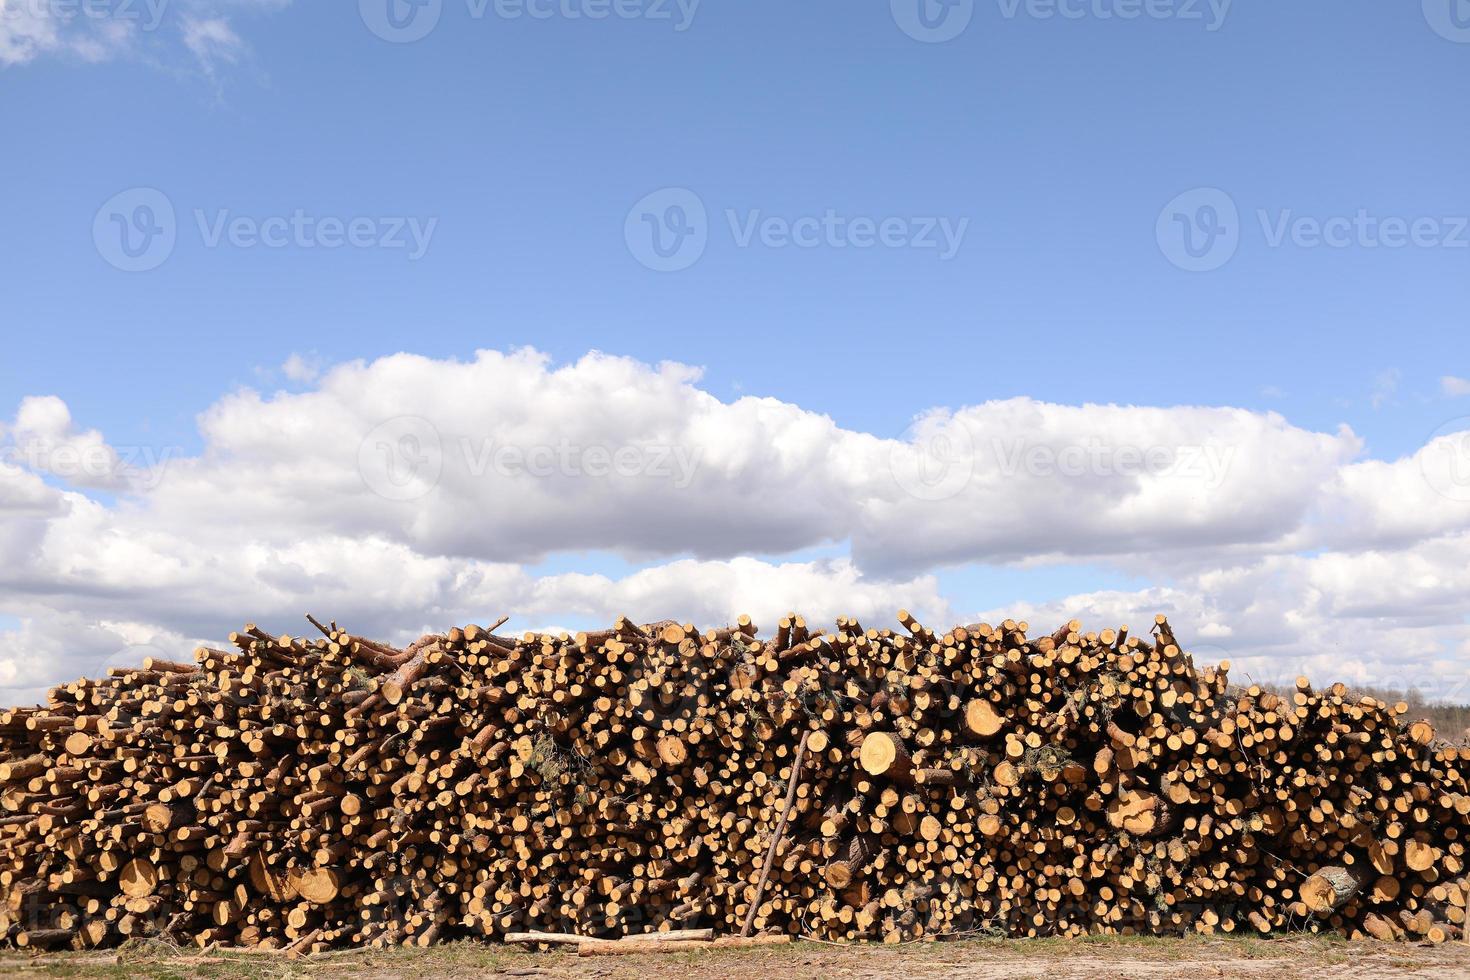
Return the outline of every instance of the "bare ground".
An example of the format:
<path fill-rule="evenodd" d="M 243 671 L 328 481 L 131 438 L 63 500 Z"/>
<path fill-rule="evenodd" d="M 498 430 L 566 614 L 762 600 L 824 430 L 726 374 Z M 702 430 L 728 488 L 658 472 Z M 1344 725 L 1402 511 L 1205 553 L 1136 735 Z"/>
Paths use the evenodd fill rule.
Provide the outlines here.
<path fill-rule="evenodd" d="M 1242 977 L 1281 980 L 1300 977 L 1318 980 L 1336 971 L 1352 977 L 1426 978 L 1470 977 L 1470 945 L 1456 943 L 1439 946 L 1348 942 L 1325 938 L 1284 937 L 1280 938 L 1202 938 L 1175 940 L 1132 938 L 1016 941 L 978 940 L 893 946 L 840 947 L 813 943 L 751 949 L 580 959 L 572 952 L 525 952 L 504 947 L 462 943 L 427 950 L 347 951 L 294 962 L 277 956 L 226 951 L 191 951 L 155 944 L 106 953 L 29 955 L 0 953 L 0 976 L 34 978 L 204 977 L 225 980 L 285 980 L 289 978 L 375 978 L 585 977 L 603 980 L 686 980 L 709 977 L 737 980 L 775 980 L 790 976 L 885 980 L 944 978 L 1130 978 L 1187 978 Z"/>

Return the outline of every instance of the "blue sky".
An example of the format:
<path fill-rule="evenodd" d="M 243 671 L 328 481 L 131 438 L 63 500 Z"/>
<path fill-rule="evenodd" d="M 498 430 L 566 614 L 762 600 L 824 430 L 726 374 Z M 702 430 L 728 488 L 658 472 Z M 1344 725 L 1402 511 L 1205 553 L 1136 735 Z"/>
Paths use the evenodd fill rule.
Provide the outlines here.
<path fill-rule="evenodd" d="M 1006 18 L 999 2 L 979 3 L 968 31 L 947 44 L 920 44 L 900 32 L 886 3 L 704 1 L 683 33 L 670 22 L 472 19 L 464 2 L 447 2 L 437 30 L 416 44 L 389 44 L 369 33 L 353 4 L 299 4 L 234 20 L 247 50 L 209 76 L 169 40 L 168 12 L 151 56 L 80 66 L 67 57 L 42 58 L 0 73 L 5 227 L 0 247 L 7 343 L 0 394 L 54 393 L 120 438 L 188 437 L 198 408 L 231 383 L 258 383 L 252 369 L 307 349 L 330 361 L 412 350 L 441 355 L 529 344 L 568 359 L 594 348 L 707 366 L 711 391 L 790 398 L 854 426 L 895 433 L 920 409 L 1024 393 L 1080 400 L 1266 406 L 1314 428 L 1349 422 L 1384 455 L 1408 451 L 1444 420 L 1443 408 L 1421 398 L 1445 373 L 1466 372 L 1467 250 L 1269 249 L 1252 213 L 1427 215 L 1470 214 L 1463 164 L 1470 141 L 1461 91 L 1470 72 L 1470 47 L 1440 38 L 1413 3 L 1234 4 L 1218 31 L 1199 21 Z M 97 208 L 118 190 L 157 186 L 186 212 L 418 215 L 440 219 L 429 253 L 415 263 L 396 252 L 209 251 L 189 227 L 167 265 L 148 275 L 124 275 L 98 259 L 89 231 Z M 928 215 L 971 219 L 964 250 L 948 263 L 927 252 L 738 249 L 724 233 L 692 270 L 655 275 L 631 260 L 621 232 L 630 205 L 668 185 L 693 188 L 711 207 L 773 214 Z M 1214 274 L 1186 274 L 1163 259 L 1153 232 L 1158 211 L 1177 193 L 1206 185 L 1228 190 L 1246 213 L 1247 239 L 1231 264 Z M 1376 379 L 1395 368 L 1403 375 L 1395 405 L 1371 405 Z M 907 364 L 902 384 L 855 386 L 877 364 Z"/>
<path fill-rule="evenodd" d="M 406 351 L 443 361 L 531 346 L 566 366 L 597 349 L 650 366 L 666 360 L 705 368 L 697 387 L 725 402 L 765 396 L 881 439 L 897 437 L 924 411 L 1024 397 L 1061 405 L 1224 406 L 1283 414 L 1291 429 L 1330 436 L 1346 424 L 1365 444 L 1360 459 L 1400 460 L 1470 408 L 1453 379 L 1470 377 L 1470 211 L 1469 156 L 1470 4 L 1457 0 L 1262 3 L 1152 0 L 1158 16 L 1122 17 L 1137 0 L 1041 1 L 963 0 L 949 16 L 971 20 L 953 40 L 925 44 L 902 28 L 921 0 L 619 1 L 632 17 L 587 18 L 601 0 L 557 0 L 549 18 L 508 17 L 464 0 L 443 0 L 435 28 L 419 41 L 395 44 L 369 29 L 389 0 L 326 4 L 270 0 L 173 0 L 154 25 L 88 48 L 93 24 L 64 24 L 28 52 L 0 43 L 0 221 L 0 419 L 31 395 L 60 398 L 79 429 L 99 429 L 110 445 L 206 450 L 198 416 L 240 387 L 308 394 L 329 366 Z M 1171 571 L 1087 549 L 1023 571 L 977 552 L 934 569 L 968 609 L 1170 582 Z M 367 219 L 373 242 L 426 230 L 421 257 L 408 248 L 210 243 L 211 229 L 243 217 L 247 229 L 298 213 L 314 221 Z M 704 208 L 704 250 L 688 269 L 654 272 L 628 237 L 642 219 L 666 220 L 673 188 Z M 173 209 L 173 250 L 151 271 L 123 272 L 93 232 L 135 215 L 143 188 Z M 896 220 L 905 244 L 894 247 L 777 246 L 738 240 L 749 221 L 797 222 L 830 214 L 845 227 Z M 566 549 L 525 561 L 532 574 L 653 569 L 671 556 L 637 547 Z M 1182 219 L 1199 235 L 1219 194 L 1234 210 L 1220 267 L 1192 272 L 1167 230 Z M 843 556 L 853 538 L 748 552 L 770 562 Z M 1422 223 L 1425 244 L 1378 248 L 1386 222 Z M 1343 248 L 1315 242 L 1311 224 L 1361 217 Z M 962 228 L 952 256 L 908 242 Z M 5 0 L 13 35 L 21 1 L 47 16 L 45 0 Z M 78 491 L 122 510 L 132 505 L 95 485 Z"/>

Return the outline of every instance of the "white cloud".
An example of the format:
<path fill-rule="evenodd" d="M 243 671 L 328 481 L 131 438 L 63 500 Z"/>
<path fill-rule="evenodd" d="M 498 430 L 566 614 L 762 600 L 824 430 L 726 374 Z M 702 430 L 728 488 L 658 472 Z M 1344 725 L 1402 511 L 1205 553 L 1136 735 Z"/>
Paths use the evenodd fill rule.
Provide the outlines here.
<path fill-rule="evenodd" d="M 238 15 L 276 11 L 289 5 L 293 0 L 139 0 L 126 4 L 79 3 L 74 0 L 0 0 L 0 67 L 22 65 L 44 56 L 61 56 L 92 63 L 147 54 L 166 57 L 169 44 L 181 44 L 208 74 L 221 63 L 234 63 L 247 49 L 233 25 Z"/>
<path fill-rule="evenodd" d="M 897 607 L 908 607 L 938 623 L 950 615 L 933 576 L 894 581 L 866 577 L 848 560 L 780 564 L 744 558 L 721 562 L 679 561 L 614 578 L 574 572 L 534 577 L 517 566 L 421 555 L 383 540 L 321 537 L 291 545 L 216 540 L 207 545 L 160 536 L 146 538 L 107 530 L 94 511 L 78 516 L 78 525 L 45 541 L 25 581 L 0 579 L 0 594 L 25 617 L 21 630 L 0 633 L 0 702 L 35 700 L 46 686 L 121 664 L 141 642 L 160 648 L 142 655 L 180 656 L 201 642 L 214 642 L 246 617 L 288 632 L 308 631 L 302 617 L 307 612 L 336 620 L 361 633 L 404 643 L 428 631 L 509 614 L 515 631 L 575 617 L 608 624 L 623 614 L 643 623 L 672 617 L 704 626 L 732 622 L 744 612 L 768 629 L 793 607 L 821 622 L 845 613 L 888 623 Z M 95 556 L 73 563 L 78 549 L 95 549 Z"/>
<path fill-rule="evenodd" d="M 1293 550 L 1391 548 L 1402 547 L 1470 527 L 1470 437 L 1458 432 L 1437 436 L 1410 456 L 1391 461 L 1363 460 L 1344 466 L 1320 491 L 1312 517 L 1292 539 Z"/>
<path fill-rule="evenodd" d="M 1399 551 L 1274 557 L 1241 566 L 1185 576 L 1168 586 L 1137 591 L 1082 594 L 1043 604 L 1020 603 L 978 614 L 992 622 L 1007 615 L 1046 625 L 1081 618 L 1091 629 L 1127 623 L 1141 633 L 1152 627 L 1155 614 L 1165 613 L 1180 640 L 1200 664 L 1231 661 L 1233 682 L 1288 685 L 1301 675 L 1321 686 L 1338 681 L 1420 691 L 1464 703 L 1470 700 L 1470 630 L 1463 599 L 1470 582 L 1470 534 L 1461 534 Z"/>
<path fill-rule="evenodd" d="M 1389 368 L 1376 376 L 1370 398 L 1371 405 L 1376 410 L 1392 403 L 1401 383 L 1402 373 L 1398 368 Z"/>
<path fill-rule="evenodd" d="M 58 477 L 75 487 L 111 490 L 125 490 L 148 478 L 148 474 L 126 460 L 95 430 L 80 431 L 74 426 L 68 407 L 60 398 L 50 396 L 26 398 L 22 401 L 13 424 L 8 427 L 9 442 L 3 450 L 4 457 L 32 471 Z"/>
<path fill-rule="evenodd" d="M 1279 550 L 1306 521 L 1322 491 L 1361 450 L 1361 442 L 1347 429 L 1329 435 L 1291 427 L 1280 415 L 1219 408 L 1146 408 L 1111 405 L 1063 406 L 1020 398 L 962 409 L 929 436 L 944 434 L 974 450 L 957 458 L 970 477 L 954 495 L 937 501 L 899 491 L 881 462 L 885 451 L 864 462 L 858 488 L 862 508 L 853 550 L 862 561 L 910 567 L 934 562 L 1011 561 L 1049 557 L 1062 560 L 1146 554 L 1173 561 L 1211 560 L 1225 549 Z"/>
<path fill-rule="evenodd" d="M 314 356 L 306 356 L 293 352 L 281 366 L 281 370 L 287 379 L 299 383 L 309 383 L 315 380 L 319 376 L 321 367 L 318 359 Z"/>
<path fill-rule="evenodd" d="M 181 24 L 184 44 L 206 70 L 212 72 L 217 64 L 237 62 L 245 44 L 226 19 L 219 17 L 198 18 L 186 17 Z"/>
<path fill-rule="evenodd" d="M 23 64 L 43 55 L 67 54 L 85 61 L 101 61 L 125 46 L 131 30 L 128 24 L 85 14 L 79 5 L 74 12 L 68 12 L 49 0 L 0 0 L 0 66 Z"/>
<path fill-rule="evenodd" d="M 77 424 L 59 398 L 26 398 L 0 438 L 0 607 L 26 624 L 0 638 L 0 682 L 25 691 L 87 670 L 91 661 L 155 635 L 175 645 L 221 634 L 245 617 L 293 630 L 307 611 L 392 639 L 509 612 L 520 629 L 550 623 L 674 617 L 706 624 L 749 612 L 766 626 L 792 608 L 819 622 L 845 612 L 885 625 L 902 605 L 943 626 L 953 618 L 937 572 L 950 563 L 1106 564 L 1157 584 L 1141 592 L 1087 594 L 1044 606 L 996 611 L 1048 626 L 1079 616 L 1095 628 L 1170 614 L 1181 635 L 1249 665 L 1302 663 L 1314 675 L 1384 680 L 1415 671 L 1442 690 L 1470 656 L 1463 606 L 1470 555 L 1470 504 L 1456 499 L 1455 441 L 1440 440 L 1399 461 L 1366 460 L 1353 432 L 1311 433 L 1272 413 L 1201 407 L 1065 406 L 1018 398 L 925 415 L 904 441 L 841 428 L 827 417 L 775 399 L 746 397 L 725 403 L 702 389 L 697 369 L 594 354 L 559 367 L 537 352 L 482 352 L 463 362 L 404 355 L 335 366 L 312 379 L 306 361 L 282 369 L 307 389 L 267 396 L 247 389 L 224 396 L 198 417 L 203 449 L 188 457 L 157 449 L 144 481 L 127 464 L 147 447 L 117 447 Z M 529 570 L 549 554 L 604 552 L 653 565 L 615 576 Z M 766 559 L 816 548 L 851 556 L 821 561 Z M 102 461 L 95 471 L 59 465 L 77 455 Z M 86 496 L 91 487 L 121 494 L 116 501 Z"/>
<path fill-rule="evenodd" d="M 1230 547 L 1282 549 L 1361 445 L 1351 432 L 1320 434 L 1294 428 L 1279 416 L 1231 409 L 1062 406 L 1016 398 L 929 418 L 909 443 L 842 429 L 829 418 L 774 399 L 744 397 L 727 404 L 698 387 L 698 371 L 595 354 L 558 368 L 532 350 L 450 362 L 408 355 L 337 366 L 308 391 L 267 396 L 248 390 L 223 398 L 201 416 L 205 456 L 174 463 L 150 502 L 159 519 L 196 523 L 224 509 L 235 527 L 382 535 L 425 552 L 532 563 L 563 549 L 605 549 L 636 559 L 687 554 L 708 558 L 791 551 L 849 539 L 861 565 L 907 572 L 939 563 L 1189 552 Z M 942 442 L 952 451 L 927 478 L 913 460 Z"/>
<path fill-rule="evenodd" d="M 1447 397 L 1463 397 L 1470 396 L 1470 380 L 1453 376 L 1443 376 L 1441 380 L 1441 390 Z"/>

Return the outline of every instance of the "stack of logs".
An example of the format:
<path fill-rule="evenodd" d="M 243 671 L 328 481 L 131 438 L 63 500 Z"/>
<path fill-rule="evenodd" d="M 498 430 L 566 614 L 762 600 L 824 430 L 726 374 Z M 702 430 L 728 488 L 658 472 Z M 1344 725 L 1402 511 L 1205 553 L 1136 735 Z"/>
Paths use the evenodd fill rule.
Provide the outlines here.
<path fill-rule="evenodd" d="M 344 945 L 402 945 L 543 930 L 596 939 L 691 929 L 892 942 L 953 935 L 1062 936 L 1102 933 L 1327 931 L 1383 939 L 1457 937 L 1465 921 L 1470 750 L 1446 747 L 1402 708 L 1299 680 L 1293 693 L 1229 686 L 1226 666 L 1196 668 L 1161 616 L 1146 636 L 1068 626 L 1031 638 L 1026 623 L 977 624 L 937 634 L 901 612 L 898 629 L 866 629 L 850 618 L 823 632 L 790 615 L 764 640 L 749 621 L 706 632 L 672 622 L 512 640 L 475 625 L 394 648 L 315 621 L 320 638 L 277 637 L 253 626 L 186 663 L 153 661 L 54 689 L 46 707 L 0 711 L 0 936 L 21 948 L 97 948 L 139 937 L 308 952 Z"/>

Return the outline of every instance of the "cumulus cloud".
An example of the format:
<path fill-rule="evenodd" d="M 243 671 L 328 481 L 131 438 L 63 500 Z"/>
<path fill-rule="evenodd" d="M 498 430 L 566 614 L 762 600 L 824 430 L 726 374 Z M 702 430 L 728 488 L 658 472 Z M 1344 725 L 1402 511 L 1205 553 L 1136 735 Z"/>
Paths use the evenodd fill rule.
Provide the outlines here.
<path fill-rule="evenodd" d="M 57 477 L 76 487 L 117 491 L 145 485 L 159 475 L 154 471 L 167 461 L 147 453 L 122 453 L 108 444 L 98 430 L 81 430 L 74 425 L 69 408 L 60 398 L 49 396 L 25 398 L 21 403 L 14 421 L 8 428 L 8 439 L 0 450 L 4 458 L 31 471 Z"/>
<path fill-rule="evenodd" d="M 1020 398 L 927 413 L 900 439 L 841 428 L 831 418 L 773 398 L 722 400 L 703 389 L 697 368 L 594 354 L 564 365 L 527 349 L 445 361 L 405 354 L 314 372 L 286 363 L 304 391 L 228 393 L 198 416 L 203 448 L 192 456 L 152 446 L 153 467 L 139 447 L 114 447 L 53 397 L 26 398 L 0 433 L 0 608 L 24 624 L 0 637 L 0 684 L 31 692 L 132 645 L 217 639 L 246 615 L 287 630 L 309 611 L 394 640 L 510 612 L 520 628 L 629 617 L 719 623 L 747 611 L 767 626 L 791 608 L 821 621 L 843 613 L 889 625 L 895 609 L 908 606 L 938 625 L 977 617 L 942 587 L 946 566 L 1063 563 L 1111 566 L 1155 584 L 1135 592 L 1097 593 L 988 613 L 1050 625 L 1079 616 L 1098 628 L 1169 613 L 1180 633 L 1243 664 L 1360 680 L 1391 677 L 1415 663 L 1438 689 L 1450 688 L 1470 649 L 1463 608 L 1470 544 L 1470 445 L 1452 433 L 1399 460 L 1367 460 L 1354 433 L 1301 430 L 1276 413 L 1205 407 L 1067 406 Z M 533 571 L 548 555 L 615 553 L 635 566 L 613 575 Z M 812 550 L 843 556 L 817 561 L 793 557 Z"/>
<path fill-rule="evenodd" d="M 57 513 L 60 494 L 48 486 L 40 476 L 8 461 L 0 455 L 0 518 L 11 520 L 24 516 L 49 516 Z"/>
<path fill-rule="evenodd" d="M 0 705 L 19 705 L 43 703 L 48 689 L 58 684 L 86 677 L 105 676 L 110 668 L 136 666 L 149 656 L 177 660 L 204 640 L 193 638 L 151 624 L 122 621 L 98 621 L 88 614 L 41 608 L 25 618 L 17 630 L 0 631 Z"/>
<path fill-rule="evenodd" d="M 1447 396 L 1456 398 L 1470 396 L 1470 380 L 1454 376 L 1443 376 L 1441 380 L 1441 390 Z"/>
<path fill-rule="evenodd" d="M 1391 548 L 1402 547 L 1470 527 L 1470 431 L 1449 431 L 1438 434 L 1411 455 L 1392 461 L 1360 460 L 1344 467 L 1322 488 L 1310 521 L 1292 538 L 1294 550 Z"/>
<path fill-rule="evenodd" d="M 857 484 L 860 513 L 853 551 L 864 561 L 910 567 L 932 562 L 1066 560 L 1145 554 L 1171 561 L 1213 560 L 1225 549 L 1280 550 L 1308 519 L 1323 489 L 1363 447 L 1348 429 L 1326 435 L 1295 428 L 1278 414 L 1219 408 L 1150 408 L 1110 405 L 1064 406 L 1022 398 L 970 407 L 920 427 L 914 444 L 884 447 L 891 464 L 875 472 L 866 466 Z M 912 456 L 934 455 L 935 444 L 964 448 L 946 450 L 950 471 L 929 459 L 930 483 L 917 480 Z"/>
<path fill-rule="evenodd" d="M 1272 557 L 1247 565 L 1184 576 L 1169 585 L 1134 591 L 1081 594 L 1042 604 L 1021 603 L 976 614 L 983 620 L 1009 616 L 1046 624 L 1078 618 L 1093 629 L 1126 624 L 1141 633 L 1152 627 L 1155 615 L 1163 612 L 1198 664 L 1231 662 L 1233 679 L 1242 683 L 1289 685 L 1302 675 L 1319 685 L 1340 682 L 1420 692 L 1461 702 L 1470 701 L 1470 624 L 1466 624 L 1464 596 L 1470 585 L 1470 535 L 1462 534 L 1400 551 Z"/>
<path fill-rule="evenodd" d="M 937 564 L 1047 557 L 1064 560 L 1145 553 L 1187 555 L 1220 548 L 1285 549 L 1362 444 L 1351 432 L 1315 433 L 1293 427 L 1280 416 L 1229 409 L 1057 405 L 1017 398 L 924 417 L 903 440 L 842 429 L 830 418 L 775 399 L 746 397 L 725 403 L 700 388 L 697 369 L 594 354 L 558 368 L 537 352 L 483 352 L 468 361 L 441 361 L 407 354 L 332 368 L 308 391 L 267 395 L 248 389 L 223 398 L 200 417 L 208 451 L 197 459 L 175 461 L 149 503 L 160 519 L 196 524 L 224 508 L 235 526 L 382 535 L 423 552 L 533 564 L 560 550 L 608 549 L 633 560 L 684 555 L 717 559 L 746 554 L 785 553 L 846 540 L 862 566 L 906 574 Z"/>
<path fill-rule="evenodd" d="M 512 614 L 512 629 L 543 629 L 571 618 L 607 624 L 624 615 L 643 623 L 671 617 L 704 625 L 729 623 L 745 612 L 767 627 L 794 608 L 822 621 L 848 614 L 886 622 L 901 605 L 941 623 L 950 613 L 933 576 L 891 581 L 864 576 L 849 560 L 775 563 L 746 558 L 715 562 L 683 560 L 615 577 L 575 573 L 535 576 L 518 566 L 419 555 L 389 541 L 323 537 L 285 547 L 250 541 L 218 552 L 170 538 L 134 541 L 89 525 L 48 541 L 24 579 L 0 577 L 0 594 L 25 617 L 20 630 L 0 633 L 0 701 L 33 701 L 48 685 L 154 655 L 176 657 L 201 642 L 217 643 L 244 615 L 283 630 L 306 629 L 302 617 L 307 610 L 336 619 L 358 632 L 405 644 L 425 632 Z M 80 565 L 66 560 L 72 549 L 97 546 L 100 555 Z"/>

